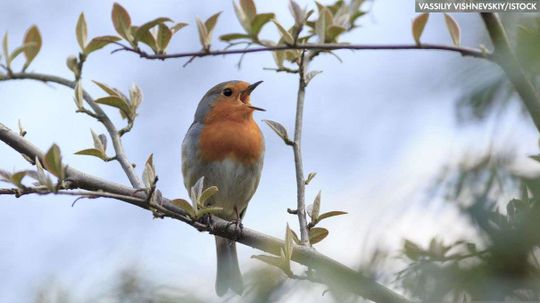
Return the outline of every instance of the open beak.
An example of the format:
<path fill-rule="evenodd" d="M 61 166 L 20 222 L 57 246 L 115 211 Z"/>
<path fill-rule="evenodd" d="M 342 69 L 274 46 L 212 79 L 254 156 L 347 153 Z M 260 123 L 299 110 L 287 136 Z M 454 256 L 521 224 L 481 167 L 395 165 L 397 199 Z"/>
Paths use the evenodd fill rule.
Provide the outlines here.
<path fill-rule="evenodd" d="M 264 81 L 259 81 L 250 85 L 244 90 L 241 92 L 240 97 L 241 101 L 245 103 L 247 99 L 247 98 L 255 88 L 263 82 Z M 248 105 L 249 108 L 260 111 L 265 111 L 265 109 L 264 109 L 250 105 Z"/>

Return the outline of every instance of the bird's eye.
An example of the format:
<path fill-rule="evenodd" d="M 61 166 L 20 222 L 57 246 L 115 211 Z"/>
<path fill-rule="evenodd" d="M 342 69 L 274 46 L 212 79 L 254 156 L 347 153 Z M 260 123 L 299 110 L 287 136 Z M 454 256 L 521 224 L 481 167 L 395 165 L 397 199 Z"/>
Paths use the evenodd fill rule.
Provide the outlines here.
<path fill-rule="evenodd" d="M 228 88 L 227 88 L 223 90 L 223 95 L 227 96 L 227 97 L 231 96 L 233 92 L 232 89 Z"/>

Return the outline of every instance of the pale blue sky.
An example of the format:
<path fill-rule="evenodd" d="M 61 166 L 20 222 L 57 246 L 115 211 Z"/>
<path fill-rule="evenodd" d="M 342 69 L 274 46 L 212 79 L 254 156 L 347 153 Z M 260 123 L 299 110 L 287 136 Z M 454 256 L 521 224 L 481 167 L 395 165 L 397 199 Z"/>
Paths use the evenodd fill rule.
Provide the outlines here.
<path fill-rule="evenodd" d="M 457 162 L 464 151 L 486 149 L 494 126 L 499 128 L 496 146 L 516 140 L 532 142 L 521 147 L 520 154 L 537 152 L 535 134 L 514 109 L 494 124 L 456 128 L 453 103 L 461 91 L 454 86 L 466 80 L 459 71 L 476 62 L 452 53 L 416 51 L 358 52 L 341 51 L 342 64 L 331 56 L 320 56 L 311 68 L 324 70 L 308 88 L 305 113 L 304 162 L 306 172 L 315 171 L 319 174 L 306 190 L 309 201 L 320 189 L 323 193 L 323 210 L 345 210 L 351 214 L 321 224 L 331 230 L 330 236 L 316 248 L 350 266 L 356 266 L 370 248 L 381 246 L 397 250 L 404 236 L 423 242 L 442 232 L 449 238 L 469 233 L 452 208 L 437 201 L 426 203 L 421 194 L 424 185 L 444 164 Z M 81 296 L 97 296 L 94 285 L 111 285 L 110 274 L 133 263 L 140 266 L 145 275 L 161 283 L 186 287 L 211 301 L 220 302 L 214 295 L 215 253 L 212 238 L 173 220 L 153 220 L 149 212 L 112 200 L 81 200 L 72 209 L 70 197 L 48 197 L 0 198 L 0 302 L 29 302 L 36 288 L 52 279 L 70 287 Z M 108 49 L 89 57 L 84 73 L 86 88 L 97 97 L 101 94 L 88 80 L 98 80 L 126 91 L 133 82 L 142 87 L 144 98 L 134 129 L 123 140 L 130 159 L 141 167 L 149 154 L 153 152 L 161 190 L 168 197 L 186 197 L 180 174 L 180 145 L 201 96 L 216 83 L 228 80 L 264 81 L 251 98 L 253 103 L 268 110 L 255 118 L 280 121 L 292 132 L 297 81 L 295 77 L 263 70 L 274 65 L 270 53 L 246 55 L 241 71 L 235 67 L 238 56 L 198 59 L 183 69 L 184 60 L 145 61 L 130 53 L 111 54 Z M 91 145 L 90 128 L 103 133 L 103 128 L 89 117 L 74 113 L 73 93 L 62 87 L 26 81 L 0 84 L 0 122 L 15 129 L 19 118 L 28 131 L 27 138 L 44 150 L 54 142 L 60 144 L 66 163 L 99 176 L 127 184 L 119 165 L 72 154 Z M 79 51 L 73 32 L 78 14 L 84 10 L 91 36 L 114 33 L 109 14 L 113 1 L 76 2 L 64 0 L 5 0 L 0 3 L 0 32 L 8 31 L 14 47 L 30 24 L 38 24 L 44 40 L 42 51 L 31 67 L 31 71 L 71 76 L 65 65 L 66 57 Z M 281 237 L 287 222 L 293 227 L 297 226 L 296 218 L 286 213 L 286 208 L 295 206 L 295 184 L 291 149 L 265 126 L 261 125 L 266 138 L 267 152 L 262 180 L 244 221 L 245 225 L 262 232 Z M 342 40 L 360 43 L 411 43 L 410 22 L 415 15 L 412 1 L 382 1 L 374 2 L 372 13 L 360 21 L 361 27 Z M 169 0 L 153 4 L 128 0 L 121 1 L 137 24 L 162 15 L 193 24 L 195 16 L 206 17 L 217 11 L 223 10 L 215 35 L 241 31 L 230 2 Z M 199 46 L 195 26 L 189 26 L 171 40 L 170 51 L 197 50 Z M 451 43 L 441 15 L 432 15 L 423 39 L 437 43 Z M 463 44 L 478 45 L 479 17 L 464 14 L 456 17 L 463 27 Z M 14 152 L 0 143 L 0 167 L 7 170 L 27 168 L 27 164 Z M 286 1 L 257 1 L 260 11 L 275 11 L 283 24 L 291 24 Z M 243 272 L 259 263 L 249 256 L 260 252 L 240 245 L 240 262 Z M 274 26 L 268 25 L 262 35 L 274 39 L 277 35 Z M 306 293 L 291 290 L 291 299 L 306 301 Z M 319 299 L 322 286 L 307 295 Z M 123 122 L 111 110 L 111 115 L 120 126 Z M 526 160 L 520 160 L 522 166 L 532 165 Z M 217 48 L 225 45 L 215 42 Z"/>

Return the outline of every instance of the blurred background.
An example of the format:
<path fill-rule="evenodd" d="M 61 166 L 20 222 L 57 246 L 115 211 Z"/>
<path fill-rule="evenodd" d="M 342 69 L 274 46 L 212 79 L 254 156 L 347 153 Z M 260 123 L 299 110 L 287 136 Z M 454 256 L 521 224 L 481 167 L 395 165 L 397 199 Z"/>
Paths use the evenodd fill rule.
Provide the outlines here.
<path fill-rule="evenodd" d="M 361 270 L 401 293 L 420 299 L 468 300 L 498 284 L 482 285 L 474 293 L 464 285 L 447 284 L 445 291 L 428 277 L 448 282 L 476 264 L 485 264 L 482 250 L 495 243 L 476 218 L 500 209 L 502 217 L 507 216 L 507 202 L 526 192 L 515 174 L 535 175 L 539 166 L 528 156 L 538 154 L 538 134 L 500 69 L 484 61 L 441 51 L 337 51 L 343 62 L 330 55 L 318 56 L 310 68 L 324 71 L 309 85 L 306 97 L 303 144 L 305 172 L 318 172 L 306 191 L 308 203 L 322 190 L 322 211 L 343 210 L 350 214 L 326 220 L 320 224 L 331 232 L 315 249 L 351 267 Z M 230 302 L 301 301 L 324 302 L 358 300 L 330 292 L 323 295 L 325 286 L 287 279 L 281 272 L 249 257 L 261 252 L 239 244 L 239 259 L 249 287 L 244 296 L 219 298 L 214 294 L 215 256 L 214 239 L 170 218 L 156 221 L 148 211 L 109 199 L 81 200 L 72 208 L 73 197 L 16 197 L 0 196 L 0 302 Z M 85 87 L 94 97 L 103 95 L 89 80 L 98 80 L 125 91 L 135 82 L 145 94 L 134 129 L 122 138 L 128 155 L 141 174 L 145 159 L 153 152 L 161 192 L 169 198 L 187 197 L 180 170 L 180 146 L 201 97 L 213 85 L 228 80 L 265 81 L 252 95 L 252 102 L 268 111 L 256 114 L 256 120 L 275 119 L 293 131 L 297 83 L 296 76 L 262 69 L 275 66 L 270 52 L 245 55 L 240 70 L 236 67 L 240 56 L 199 58 L 182 68 L 186 60 L 147 61 L 127 52 L 110 53 L 112 46 L 89 56 L 83 75 Z M 56 142 L 61 148 L 65 163 L 94 175 L 128 185 L 119 164 L 72 154 L 93 144 L 89 129 L 104 133 L 102 126 L 88 116 L 76 114 L 72 91 L 56 85 L 25 81 L 0 82 L 0 122 L 15 130 L 20 119 L 29 139 L 43 150 Z M 113 1 L 76 2 L 64 0 L 5 0 L 0 2 L 0 32 L 8 32 L 12 46 L 18 45 L 29 25 L 37 24 L 43 37 L 43 48 L 29 70 L 73 78 L 65 63 L 68 56 L 79 53 L 74 31 L 79 12 L 85 12 L 90 37 L 115 33 L 110 18 Z M 262 179 L 244 220 L 245 227 L 282 238 L 287 223 L 297 230 L 297 219 L 285 210 L 296 205 L 293 153 L 266 125 L 261 125 L 267 148 Z M 169 53 L 200 49 L 194 18 L 199 16 L 204 19 L 218 11 L 223 11 L 214 34 L 214 49 L 227 46 L 216 39 L 221 34 L 242 31 L 230 2 L 166 0 L 153 4 L 127 0 L 121 2 L 137 25 L 160 16 L 190 23 L 170 44 Z M 360 44 L 412 44 L 411 21 L 415 17 L 413 1 L 373 1 L 361 6 L 369 13 L 358 20 L 359 27 L 340 40 Z M 492 47 L 478 14 L 453 14 L 462 28 L 462 45 Z M 421 41 L 448 45 L 452 44 L 441 14 L 432 14 Z M 0 168 L 10 171 L 28 168 L 27 161 L 4 144 L 0 144 Z M 257 1 L 258 12 L 275 12 L 282 24 L 293 24 L 286 1 Z M 438 250 L 445 258 L 448 251 L 472 254 L 475 260 L 465 264 L 433 257 Z M 534 15 L 504 15 L 506 23 L 513 25 L 538 18 Z M 261 35 L 277 41 L 278 35 L 273 25 L 267 25 Z M 538 279 L 533 265 L 523 274 Z M 124 123 L 114 110 L 110 115 L 119 126 Z M 303 6 L 316 9 L 313 1 L 297 1 Z M 504 300 L 513 290 L 493 299 Z M 483 207 L 474 207 L 483 196 Z M 304 269 L 299 266 L 293 268 L 300 275 Z M 512 39 L 522 37 L 512 31 Z M 483 267 L 483 274 L 493 273 Z"/>

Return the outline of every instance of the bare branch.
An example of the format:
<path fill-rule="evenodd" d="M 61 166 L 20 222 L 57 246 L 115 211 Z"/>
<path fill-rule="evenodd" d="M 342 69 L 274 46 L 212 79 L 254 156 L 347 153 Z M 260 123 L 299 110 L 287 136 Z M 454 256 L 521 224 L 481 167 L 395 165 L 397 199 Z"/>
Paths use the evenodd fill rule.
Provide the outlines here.
<path fill-rule="evenodd" d="M 168 54 L 153 55 L 140 50 L 127 47 L 121 49 L 138 54 L 142 58 L 154 60 L 161 60 L 173 58 L 196 57 L 218 56 L 221 55 L 240 54 L 277 51 L 282 50 L 313 50 L 320 51 L 343 50 L 436 50 L 452 52 L 457 52 L 463 56 L 467 56 L 491 60 L 492 54 L 484 50 L 471 48 L 433 44 L 420 44 L 403 44 L 387 45 L 365 44 L 301 44 L 293 45 L 271 46 L 258 47 L 245 49 L 229 49 L 214 51 L 205 51 L 187 52 Z"/>
<path fill-rule="evenodd" d="M 119 132 L 106 114 L 101 108 L 86 91 L 83 91 L 83 98 L 96 114 L 98 119 L 106 128 L 112 141 L 115 152 L 115 157 L 121 165 L 131 184 L 135 188 L 144 188 L 143 184 L 139 177 L 136 175 L 132 165 L 128 159 L 123 148 Z M 13 73 L 9 75 L 0 75 L 0 81 L 4 81 L 22 79 L 27 79 L 45 82 L 45 83 L 50 82 L 55 83 L 74 89 L 77 82 L 72 81 L 53 75 L 33 73 L 22 73 Z"/>
<path fill-rule="evenodd" d="M 70 186 L 91 191 L 102 191 L 108 193 L 107 195 L 118 195 L 114 198 L 145 209 L 150 209 L 154 207 L 164 216 L 182 221 L 202 231 L 207 231 L 218 236 L 230 239 L 246 245 L 278 256 L 285 244 L 283 240 L 252 230 L 246 227 L 240 232 L 229 222 L 213 216 L 213 222 L 211 226 L 190 219 L 182 210 L 170 203 L 170 199 L 160 198 L 159 203 L 149 206 L 146 202 L 147 197 L 145 192 L 101 179 L 77 170 L 70 166 L 66 166 L 66 177 L 70 182 Z M 293 251 L 292 260 L 315 270 L 322 281 L 333 289 L 350 291 L 376 302 L 409 302 L 407 299 L 364 275 L 328 257 L 323 255 L 308 247 L 298 246 Z M 44 153 L 27 140 L 0 123 L 0 141 L 4 142 L 18 152 L 32 158 L 43 159 Z"/>

